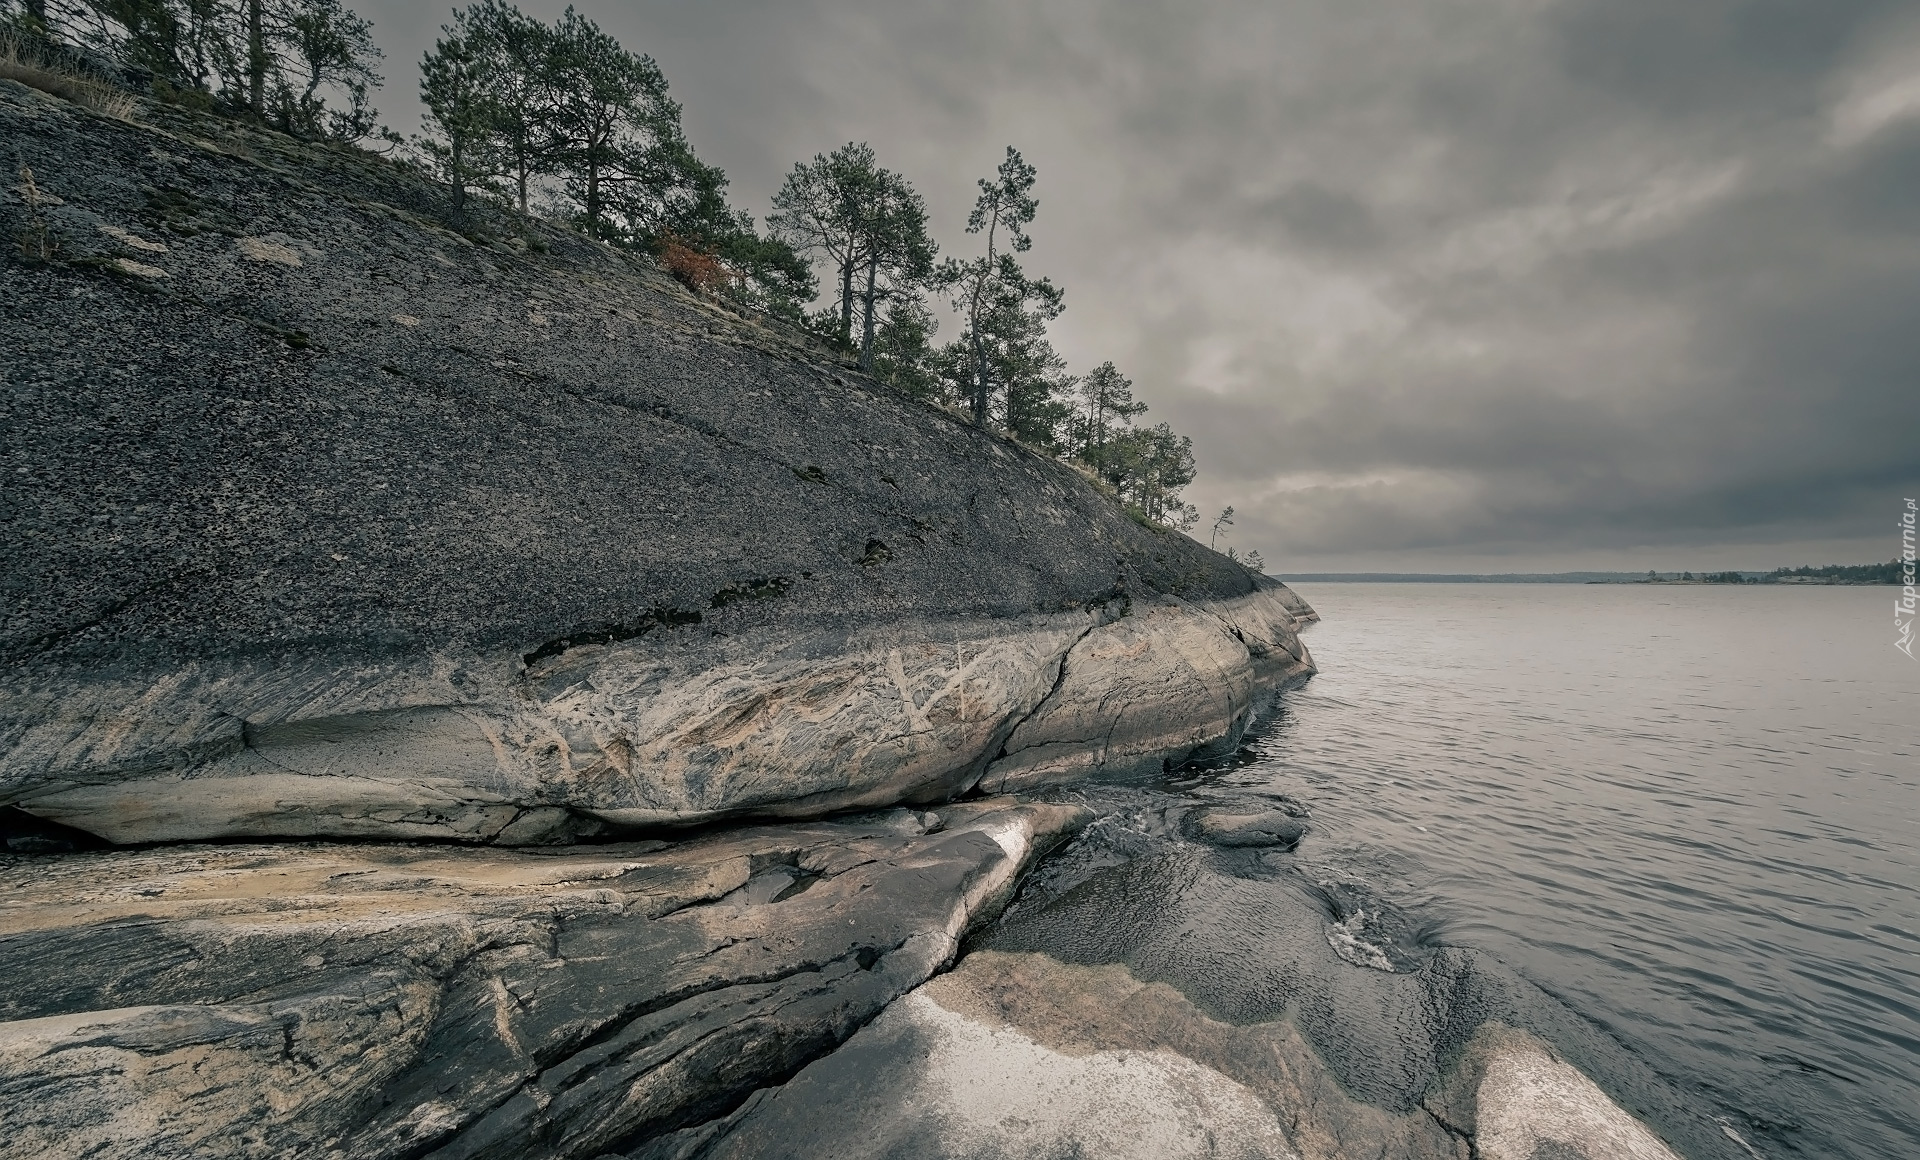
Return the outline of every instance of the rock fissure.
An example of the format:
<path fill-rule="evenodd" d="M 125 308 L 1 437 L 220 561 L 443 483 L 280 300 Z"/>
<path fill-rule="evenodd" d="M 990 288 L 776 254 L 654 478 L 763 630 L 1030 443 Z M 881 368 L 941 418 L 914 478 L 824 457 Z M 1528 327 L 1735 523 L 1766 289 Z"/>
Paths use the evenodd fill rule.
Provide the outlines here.
<path fill-rule="evenodd" d="M 1477 1146 L 1474 1134 L 1449 1121 L 1446 1117 L 1432 1107 L 1430 1102 L 1423 1100 L 1420 1105 L 1421 1110 L 1428 1116 L 1445 1132 L 1467 1148 L 1467 1160 L 1481 1160 L 1481 1154 Z"/>
<path fill-rule="evenodd" d="M 1067 667 L 1073 651 L 1103 623 L 1096 617 L 1058 654 L 1053 665 L 1053 675 L 1048 691 L 1026 711 L 1015 715 L 1002 727 L 1003 736 L 997 750 L 983 768 L 983 777 L 986 768 L 993 762 L 1008 756 L 1007 748 L 1022 725 L 1041 713 L 1059 693 L 1067 678 Z M 976 780 L 974 788 L 980 783 Z"/>
<path fill-rule="evenodd" d="M 541 1070 L 540 1086 L 557 1096 L 590 1080 L 602 1070 L 618 1066 L 634 1055 L 648 1048 L 673 1031 L 673 1026 L 664 1024 L 657 1035 L 638 1038 L 582 1068 L 568 1072 L 553 1083 L 545 1082 L 547 1074 L 561 1068 L 569 1059 L 576 1059 L 620 1038 L 637 1023 L 695 999 L 705 997 L 740 987 L 761 987 L 788 982 L 807 975 L 823 976 L 832 966 L 851 962 L 866 971 L 879 956 L 896 951 L 905 943 L 904 939 L 883 951 L 865 945 L 817 962 L 804 963 L 761 975 L 743 975 L 718 984 L 691 989 L 623 1014 L 616 1025 L 608 1025 Z M 677 1055 L 696 1049 L 697 1042 L 673 1054 Z"/>
<path fill-rule="evenodd" d="M 680 627 L 702 623 L 702 613 L 697 610 L 683 610 L 657 605 L 653 610 L 634 621 L 626 623 L 613 623 L 581 630 L 546 642 L 522 656 L 523 663 L 530 669 L 547 659 L 558 656 L 572 648 L 590 644 L 614 644 L 636 639 L 658 628 Z"/>

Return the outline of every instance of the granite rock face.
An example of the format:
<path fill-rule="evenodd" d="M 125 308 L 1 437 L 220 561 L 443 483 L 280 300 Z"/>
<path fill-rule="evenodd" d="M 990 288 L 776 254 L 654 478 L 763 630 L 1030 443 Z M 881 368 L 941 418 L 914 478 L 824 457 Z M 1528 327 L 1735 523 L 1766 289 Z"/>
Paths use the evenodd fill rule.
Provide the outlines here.
<path fill-rule="evenodd" d="M 854 820 L 742 828 L 683 842 L 577 846 L 548 851 L 335 844 L 193 846 L 0 861 L 0 1141 L 0 1154 L 27 1157 L 592 1157 L 714 1118 L 832 1047 L 950 961 L 967 929 L 1000 908 L 1026 864 L 1085 821 L 1085 810 L 987 799 L 924 814 L 901 810 Z"/>
<path fill-rule="evenodd" d="M 1295 630 L 1312 612 L 1292 593 L 1178 534 L 1140 527 L 1075 470 L 858 375 L 798 333 L 688 294 L 645 259 L 522 219 L 482 213 L 457 233 L 445 225 L 441 191 L 399 166 L 153 105 L 125 125 L 0 80 L 0 133 L 35 175 L 38 209 L 18 190 L 0 191 L 0 231 L 44 225 L 60 248 L 48 264 L 0 257 L 1 506 L 14 546 L 0 566 L 0 803 L 121 843 L 251 837 L 425 838 L 512 845 L 565 842 L 620 827 L 860 809 L 1177 761 L 1232 742 L 1258 692 L 1312 670 Z"/>
<path fill-rule="evenodd" d="M 1144 984 L 1123 968 L 1068 966 L 1043 955 L 979 952 L 895 1004 L 836 1053 L 810 1066 L 786 1085 L 761 1091 L 722 1120 L 663 1136 L 629 1155 L 635 1160 L 768 1160 L 773 1157 L 832 1156 L 856 1160 L 903 1160 L 907 1157 L 1001 1160 L 1046 1156 L 1100 1156 L 1126 1160 L 1189 1157 L 1199 1160 L 1470 1160 L 1680 1160 L 1676 1153 L 1537 1037 L 1496 1023 L 1484 1024 L 1422 1105 L 1394 1112 L 1358 1100 L 1335 1078 L 1297 1026 L 1285 1020 L 1242 1026 L 1212 1018 L 1166 983 Z"/>

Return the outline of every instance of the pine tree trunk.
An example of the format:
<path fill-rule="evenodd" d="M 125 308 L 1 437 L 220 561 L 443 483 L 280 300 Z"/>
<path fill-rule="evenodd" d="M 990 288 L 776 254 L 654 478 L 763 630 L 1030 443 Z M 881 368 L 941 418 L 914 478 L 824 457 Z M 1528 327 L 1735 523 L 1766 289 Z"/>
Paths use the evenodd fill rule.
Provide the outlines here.
<path fill-rule="evenodd" d="M 462 142 L 462 135 L 458 133 L 449 133 L 449 139 L 451 166 L 450 176 L 452 197 L 452 213 L 456 221 L 463 219 L 465 206 L 464 165 Z"/>
<path fill-rule="evenodd" d="M 850 244 L 847 259 L 841 263 L 841 317 L 840 336 L 843 344 L 851 345 L 851 332 L 853 296 L 852 283 L 854 262 Z"/>
<path fill-rule="evenodd" d="M 875 310 L 877 269 L 877 261 L 871 259 L 868 264 L 863 301 L 863 331 L 859 359 L 860 370 L 868 373 L 872 372 L 872 353 L 876 330 Z"/>
<path fill-rule="evenodd" d="M 596 162 L 589 162 L 587 173 L 587 194 L 585 207 L 588 220 L 589 236 L 596 238 L 600 237 L 600 223 L 599 168 Z"/>
<path fill-rule="evenodd" d="M 976 326 L 972 341 L 974 349 L 976 366 L 974 396 L 972 402 L 972 414 L 974 425 L 982 427 L 987 426 L 989 406 L 989 387 L 988 364 L 985 347 L 979 336 Z"/>
<path fill-rule="evenodd" d="M 1098 394 L 1094 403 L 1093 435 L 1094 439 L 1094 460 L 1097 471 L 1104 473 L 1105 468 L 1104 457 L 1106 396 L 1104 385 Z"/>
<path fill-rule="evenodd" d="M 264 28 L 263 0 L 247 0 L 248 101 L 251 112 L 257 117 L 263 117 L 267 63 Z"/>

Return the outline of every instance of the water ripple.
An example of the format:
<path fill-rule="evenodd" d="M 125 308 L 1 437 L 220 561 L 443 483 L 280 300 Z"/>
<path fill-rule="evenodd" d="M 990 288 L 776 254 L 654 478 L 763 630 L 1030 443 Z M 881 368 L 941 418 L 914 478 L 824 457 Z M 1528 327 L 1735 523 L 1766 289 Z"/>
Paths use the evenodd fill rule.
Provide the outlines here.
<path fill-rule="evenodd" d="M 1723 1107 L 1723 1124 L 1759 1157 L 1920 1158 L 1920 761 L 1914 750 L 1920 669 L 1887 646 L 1881 589 L 1805 588 L 1754 589 L 1472 585 L 1301 585 L 1325 619 L 1307 635 L 1323 673 L 1287 699 L 1277 719 L 1221 784 L 1301 800 L 1314 810 L 1318 863 L 1335 866 L 1337 849 L 1403 850 L 1427 869 L 1407 889 L 1441 919 L 1425 937 L 1489 949 Z"/>

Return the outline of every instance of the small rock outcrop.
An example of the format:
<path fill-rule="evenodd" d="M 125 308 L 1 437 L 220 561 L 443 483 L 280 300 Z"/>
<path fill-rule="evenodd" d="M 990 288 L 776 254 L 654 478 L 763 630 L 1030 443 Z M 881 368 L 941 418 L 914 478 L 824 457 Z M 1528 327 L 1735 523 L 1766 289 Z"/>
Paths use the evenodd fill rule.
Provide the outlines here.
<path fill-rule="evenodd" d="M 1197 811 L 1187 819 L 1187 831 L 1198 840 L 1225 847 L 1277 847 L 1290 850 L 1297 845 L 1308 830 L 1308 822 L 1284 810 L 1263 811 L 1255 813 L 1231 813 L 1207 809 Z"/>
<path fill-rule="evenodd" d="M 511 215 L 481 213 L 457 232 L 442 219 L 442 191 L 401 166 L 155 105 L 124 124 L 0 80 L 0 133 L 34 174 L 37 193 L 0 196 L 0 232 L 40 229 L 59 244 L 51 261 L 0 258 L 0 380 L 6 383 L 0 491 L 13 546 L 0 567 L 6 602 L 0 633 L 0 804 L 118 843 L 277 837 L 429 839 L 522 846 L 745 816 L 818 816 L 1173 763 L 1232 743 L 1263 691 L 1313 670 L 1295 630 L 1312 612 L 1293 593 L 1174 532 L 1140 526 L 1074 469 L 858 375 L 794 330 L 687 293 L 642 257 Z"/>

